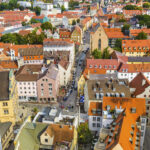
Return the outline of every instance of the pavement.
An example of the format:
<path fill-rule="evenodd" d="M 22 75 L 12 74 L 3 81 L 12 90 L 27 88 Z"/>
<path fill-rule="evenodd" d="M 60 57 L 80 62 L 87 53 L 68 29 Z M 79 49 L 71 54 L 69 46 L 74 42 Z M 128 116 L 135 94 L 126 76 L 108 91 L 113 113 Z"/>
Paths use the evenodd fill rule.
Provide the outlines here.
<path fill-rule="evenodd" d="M 84 68 L 83 67 L 84 62 L 86 57 L 86 54 L 83 52 L 85 51 L 89 48 L 89 44 L 86 44 L 86 42 L 83 46 L 83 48 L 79 55 L 75 58 L 76 63 L 77 61 L 77 66 L 75 70 L 75 82 L 74 87 L 77 87 L 77 83 L 79 78 L 80 78 L 81 74 L 82 73 Z M 78 99 L 77 94 L 78 96 L 77 90 L 75 90 L 73 89 L 72 93 L 69 95 L 66 101 L 62 101 L 61 104 L 64 105 L 65 108 L 69 106 L 70 106 L 72 107 L 68 110 L 72 112 L 76 112 L 78 111 L 78 107 L 76 107 L 76 106 Z"/>
<path fill-rule="evenodd" d="M 150 150 L 150 126 L 147 126 L 146 129 L 144 143 L 144 147 L 143 145 L 144 150 Z"/>

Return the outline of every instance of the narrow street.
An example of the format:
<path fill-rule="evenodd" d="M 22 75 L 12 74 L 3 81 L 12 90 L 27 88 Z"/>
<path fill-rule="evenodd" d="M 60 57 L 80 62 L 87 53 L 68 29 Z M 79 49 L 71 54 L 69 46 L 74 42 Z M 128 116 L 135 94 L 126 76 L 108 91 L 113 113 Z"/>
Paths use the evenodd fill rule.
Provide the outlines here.
<path fill-rule="evenodd" d="M 78 78 L 79 79 L 82 72 L 84 68 L 83 67 L 83 61 L 84 63 L 86 56 L 85 58 L 86 54 L 84 52 L 85 50 L 86 52 L 89 47 L 89 44 L 85 44 L 83 45 L 83 49 L 80 53 L 79 56 L 75 58 L 75 62 L 77 62 L 77 65 L 75 71 L 75 82 L 74 87 L 77 87 Z M 72 93 L 69 95 L 66 101 L 62 102 L 62 106 L 63 104 L 65 108 L 69 106 L 71 106 L 70 110 L 68 111 L 76 112 L 78 108 L 77 109 L 76 105 L 78 98 L 77 96 L 78 92 L 77 94 L 77 89 L 73 89 Z"/>

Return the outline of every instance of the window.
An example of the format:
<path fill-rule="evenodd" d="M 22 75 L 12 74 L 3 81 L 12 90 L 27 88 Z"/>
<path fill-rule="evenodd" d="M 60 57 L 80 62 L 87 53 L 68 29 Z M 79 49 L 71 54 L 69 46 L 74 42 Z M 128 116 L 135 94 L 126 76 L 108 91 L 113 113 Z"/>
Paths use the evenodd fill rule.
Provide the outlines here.
<path fill-rule="evenodd" d="M 142 137 L 144 135 L 142 131 L 141 134 Z"/>
<path fill-rule="evenodd" d="M 97 117 L 97 121 L 100 121 L 100 117 Z"/>
<path fill-rule="evenodd" d="M 30 85 L 30 82 L 28 82 L 28 85 Z"/>
<path fill-rule="evenodd" d="M 48 139 L 45 139 L 46 144 L 48 141 Z"/>
<path fill-rule="evenodd" d="M 9 114 L 9 113 L 8 109 L 5 109 L 4 112 L 4 114 Z"/>
<path fill-rule="evenodd" d="M 49 85 L 50 89 L 52 86 L 52 84 L 50 82 Z"/>
<path fill-rule="evenodd" d="M 3 102 L 3 106 L 8 106 L 8 103 L 7 102 Z"/>
<path fill-rule="evenodd" d="M 46 83 L 48 80 L 49 79 L 46 79 Z"/>
<path fill-rule="evenodd" d="M 96 121 L 96 117 L 93 117 L 93 121 Z"/>
<path fill-rule="evenodd" d="M 40 85 L 43 87 L 43 84 Z"/>
<path fill-rule="evenodd" d="M 97 123 L 97 127 L 100 127 L 100 123 Z"/>
<path fill-rule="evenodd" d="M 144 130 L 144 126 L 141 126 L 141 130 Z"/>
<path fill-rule="evenodd" d="M 96 123 L 92 123 L 92 126 L 95 127 L 96 127 Z"/>
<path fill-rule="evenodd" d="M 42 81 L 45 81 L 43 78 Z"/>

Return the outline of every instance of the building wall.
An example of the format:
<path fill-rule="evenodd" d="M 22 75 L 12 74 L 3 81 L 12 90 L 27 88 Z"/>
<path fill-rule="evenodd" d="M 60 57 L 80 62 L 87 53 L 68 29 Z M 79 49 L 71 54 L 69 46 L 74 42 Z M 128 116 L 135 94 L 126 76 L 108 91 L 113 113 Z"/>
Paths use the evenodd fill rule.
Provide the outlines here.
<path fill-rule="evenodd" d="M 74 128 L 74 134 L 71 147 L 70 150 L 77 150 L 78 148 L 77 149 L 77 144 L 78 134 L 76 128 Z"/>
<path fill-rule="evenodd" d="M 102 26 L 101 26 L 100 30 L 100 34 L 101 44 L 101 51 L 102 51 L 106 48 L 108 47 L 108 38 Z"/>
<path fill-rule="evenodd" d="M 23 82 L 18 81 L 17 83 L 18 91 L 19 100 L 22 101 L 26 101 L 30 100 L 31 97 L 35 98 L 36 101 L 37 97 L 37 85 L 36 81 L 27 81 L 29 82 L 21 81 Z"/>
<path fill-rule="evenodd" d="M 71 67 L 73 65 L 75 52 L 75 47 L 73 43 L 71 46 L 65 46 L 61 47 L 63 46 L 59 47 L 57 45 L 55 46 L 44 46 L 43 49 L 45 51 L 70 51 L 70 56 L 69 60 L 71 63 Z"/>
<path fill-rule="evenodd" d="M 37 87 L 38 101 L 41 102 L 48 102 L 56 100 L 58 92 L 58 80 L 54 80 L 50 78 L 49 78 L 46 76 L 45 76 L 41 78 L 37 81 Z"/>
<path fill-rule="evenodd" d="M 41 144 L 46 145 L 53 145 L 54 136 L 52 137 L 51 137 L 45 132 L 40 136 L 40 140 Z M 47 141 L 45 141 L 46 138 Z"/>
<path fill-rule="evenodd" d="M 96 49 L 101 50 L 101 44 L 99 46 L 99 40 L 100 42 L 101 43 L 101 27 L 99 27 L 96 32 L 92 32 L 90 35 L 90 47 L 91 51 L 95 50 Z"/>
<path fill-rule="evenodd" d="M 88 121 L 89 128 L 91 131 L 95 131 L 99 132 L 101 127 L 102 127 L 102 117 L 100 116 L 89 116 L 88 120 L 89 122 Z"/>
<path fill-rule="evenodd" d="M 64 69 L 61 65 L 58 65 L 59 71 L 59 78 L 60 86 L 64 85 L 68 85 L 66 84 L 70 81 L 71 75 L 71 65 L 70 63 L 67 69 L 68 70 Z"/>
<path fill-rule="evenodd" d="M 9 80 L 10 78 L 9 83 L 9 92 L 10 90 L 9 100 L 1 100 L 0 103 L 0 122 L 9 122 L 9 121 L 13 123 L 14 124 L 16 120 L 16 116 L 18 113 L 18 96 L 16 83 L 15 78 L 12 71 L 10 71 Z"/>
<path fill-rule="evenodd" d="M 111 150 L 123 150 L 123 149 L 119 143 Z"/>
<path fill-rule="evenodd" d="M 2 146 L 2 150 L 4 150 L 9 146 L 9 142 L 13 139 L 14 135 L 13 130 L 13 123 L 2 138 L 1 136 Z"/>
<path fill-rule="evenodd" d="M 139 57 L 140 56 L 141 57 L 147 54 L 145 53 L 147 52 L 123 52 L 123 54 L 125 54 L 127 56 Z"/>
<path fill-rule="evenodd" d="M 148 87 L 147 87 L 143 93 L 135 97 L 140 98 L 150 98 L 150 86 Z"/>
<path fill-rule="evenodd" d="M 74 30 L 71 35 L 71 39 L 75 42 L 83 43 L 82 42 L 82 34 L 81 34 L 76 30 Z"/>

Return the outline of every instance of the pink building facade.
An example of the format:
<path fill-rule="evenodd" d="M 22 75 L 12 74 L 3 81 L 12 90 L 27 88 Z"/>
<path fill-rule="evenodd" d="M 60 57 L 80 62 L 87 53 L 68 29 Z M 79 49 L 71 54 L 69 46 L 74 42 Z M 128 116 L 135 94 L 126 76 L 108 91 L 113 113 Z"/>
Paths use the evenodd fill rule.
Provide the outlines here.
<path fill-rule="evenodd" d="M 54 66 L 56 65 L 51 65 L 45 72 L 38 80 L 37 83 L 37 87 L 38 101 L 42 103 L 52 102 L 56 101 L 59 90 L 59 74 L 58 69 Z"/>

